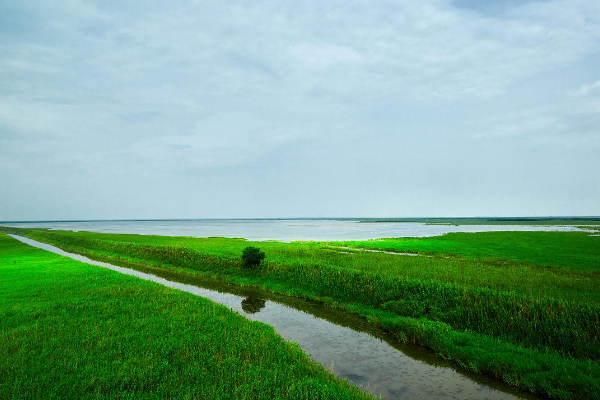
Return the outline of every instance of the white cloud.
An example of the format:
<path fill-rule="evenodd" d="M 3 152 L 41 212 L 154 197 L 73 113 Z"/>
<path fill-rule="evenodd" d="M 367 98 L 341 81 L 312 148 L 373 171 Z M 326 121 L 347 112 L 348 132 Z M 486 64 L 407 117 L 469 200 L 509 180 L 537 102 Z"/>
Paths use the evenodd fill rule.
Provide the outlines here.
<path fill-rule="evenodd" d="M 256 123 L 249 115 L 242 113 L 213 116 L 196 124 L 190 133 L 164 135 L 134 143 L 125 153 L 129 155 L 159 165 L 189 168 L 210 168 L 239 166 L 259 158 L 284 146 L 289 145 L 305 136 L 300 129 L 292 127 L 283 127 L 271 122 Z"/>
<path fill-rule="evenodd" d="M 295 63 L 300 67 L 319 70 L 323 70 L 336 65 L 359 64 L 365 61 L 364 57 L 352 49 L 347 47 L 327 44 L 323 45 L 302 43 L 302 44 L 293 45 L 290 51 Z"/>
<path fill-rule="evenodd" d="M 496 122 L 490 131 L 475 134 L 475 138 L 488 139 L 504 139 L 509 138 L 530 139 L 533 137 L 541 137 L 550 135 L 565 129 L 566 125 L 561 119 L 551 115 L 537 114 L 534 110 L 529 116 L 517 115 Z"/>
<path fill-rule="evenodd" d="M 576 92 L 576 94 L 583 96 L 585 96 L 593 92 L 595 92 L 600 91 L 600 80 L 599 80 L 587 85 L 582 85 Z"/>

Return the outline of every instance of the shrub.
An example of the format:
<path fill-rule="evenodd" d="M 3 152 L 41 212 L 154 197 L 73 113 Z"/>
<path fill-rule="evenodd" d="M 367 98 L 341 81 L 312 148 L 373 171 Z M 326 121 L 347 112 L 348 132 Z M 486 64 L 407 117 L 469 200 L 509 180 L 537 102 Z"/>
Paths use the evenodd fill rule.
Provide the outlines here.
<path fill-rule="evenodd" d="M 251 247 L 247 247 L 243 250 L 242 257 L 244 267 L 248 269 L 254 269 L 260 266 L 261 262 L 265 257 L 265 253 L 258 248 L 249 246 Z"/>

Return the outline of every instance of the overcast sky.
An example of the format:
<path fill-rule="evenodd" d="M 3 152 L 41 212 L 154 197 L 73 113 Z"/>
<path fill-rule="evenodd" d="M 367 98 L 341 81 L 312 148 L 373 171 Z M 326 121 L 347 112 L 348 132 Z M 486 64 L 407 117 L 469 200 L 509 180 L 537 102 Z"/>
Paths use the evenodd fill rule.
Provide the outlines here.
<path fill-rule="evenodd" d="M 60 0 L 0 0 L 0 220 L 242 217 L 600 215 L 600 0 L 533 1 L 514 0 L 324 1 L 185 1 L 169 2 Z"/>

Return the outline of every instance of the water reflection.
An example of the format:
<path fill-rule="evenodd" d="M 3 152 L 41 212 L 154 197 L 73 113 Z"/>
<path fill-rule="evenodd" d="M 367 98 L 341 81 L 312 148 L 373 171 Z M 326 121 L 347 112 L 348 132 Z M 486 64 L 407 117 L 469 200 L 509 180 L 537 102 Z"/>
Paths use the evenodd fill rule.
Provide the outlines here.
<path fill-rule="evenodd" d="M 250 314 L 254 314 L 258 312 L 265 307 L 266 301 L 258 296 L 253 295 L 249 295 L 249 296 L 242 300 L 241 304 L 242 310 L 246 313 Z"/>

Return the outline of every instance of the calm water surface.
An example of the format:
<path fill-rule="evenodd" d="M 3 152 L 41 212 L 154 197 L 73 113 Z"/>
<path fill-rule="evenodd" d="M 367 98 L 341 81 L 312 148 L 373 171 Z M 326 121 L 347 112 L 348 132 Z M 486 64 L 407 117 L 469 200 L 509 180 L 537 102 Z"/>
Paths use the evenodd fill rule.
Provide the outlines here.
<path fill-rule="evenodd" d="M 212 281 L 200 286 L 177 282 L 153 275 L 93 260 L 80 255 L 66 252 L 56 247 L 14 235 L 10 235 L 24 243 L 84 262 L 108 268 L 126 274 L 135 276 L 210 299 L 242 314 L 248 318 L 271 325 L 285 339 L 296 343 L 315 360 L 340 377 L 345 378 L 367 391 L 386 399 L 423 399 L 488 400 L 535 398 L 514 391 L 510 388 L 485 378 L 458 372 L 445 362 L 420 349 L 400 343 L 358 317 L 308 301 L 268 293 L 255 289 L 219 283 Z"/>
<path fill-rule="evenodd" d="M 440 235 L 450 232 L 518 231 L 566 231 L 579 230 L 578 228 L 563 226 L 476 225 L 430 225 L 414 222 L 365 223 L 357 221 L 321 220 L 176 220 L 156 221 L 111 221 L 63 222 L 2 223 L 2 225 L 17 227 L 33 227 L 68 230 L 113 233 L 121 233 L 174 236 L 219 237 L 233 237 L 257 240 L 303 241 L 314 240 L 318 241 L 339 240 L 362 240 L 392 237 L 423 237 Z"/>

